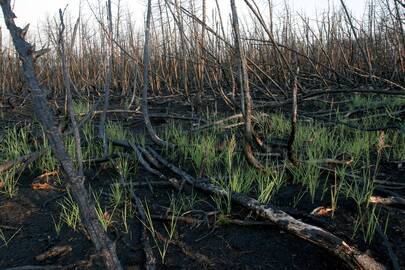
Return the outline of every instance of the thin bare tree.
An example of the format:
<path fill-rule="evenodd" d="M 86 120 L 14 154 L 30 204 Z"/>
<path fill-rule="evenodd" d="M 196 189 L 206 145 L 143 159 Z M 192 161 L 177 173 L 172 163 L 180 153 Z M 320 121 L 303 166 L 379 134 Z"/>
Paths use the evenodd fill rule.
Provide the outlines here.
<path fill-rule="evenodd" d="M 152 15 L 152 1 L 148 0 L 147 9 L 146 21 L 145 26 L 145 39 L 143 55 L 143 61 L 144 59 L 143 68 L 144 66 L 143 73 L 143 81 L 144 83 L 142 93 L 141 107 L 146 127 L 149 134 L 153 142 L 163 147 L 168 147 L 172 145 L 166 141 L 161 139 L 156 133 L 154 129 L 150 120 L 148 106 L 149 77 L 150 55 L 150 30 Z"/>
<path fill-rule="evenodd" d="M 256 168 L 263 169 L 263 167 L 257 159 L 255 158 L 252 147 L 252 143 L 254 138 L 253 132 L 252 119 L 253 104 L 250 91 L 249 79 L 247 71 L 246 63 L 246 59 L 243 47 L 241 41 L 239 22 L 237 10 L 235 3 L 235 0 L 231 0 L 232 17 L 232 21 L 234 36 L 234 46 L 236 55 L 238 70 L 239 84 L 241 95 L 241 104 L 242 112 L 244 117 L 245 137 L 245 144 L 244 151 L 247 158 L 250 163 Z"/>
<path fill-rule="evenodd" d="M 108 153 L 108 149 L 107 138 L 105 128 L 105 124 L 107 116 L 107 112 L 109 105 L 109 100 L 111 83 L 112 79 L 113 59 L 113 54 L 114 50 L 113 43 L 113 30 L 112 17 L 111 4 L 111 0 L 108 0 L 106 4 L 107 6 L 107 12 L 108 30 L 107 34 L 108 54 L 107 73 L 105 78 L 104 89 L 104 96 L 103 111 L 100 117 L 99 130 L 99 136 L 102 140 L 103 144 L 104 155 L 106 156 Z"/>
<path fill-rule="evenodd" d="M 67 108 L 69 116 L 71 122 L 75 140 L 76 161 L 78 168 L 78 174 L 83 177 L 83 166 L 81 146 L 81 141 L 80 134 L 76 119 L 75 117 L 73 101 L 71 90 L 71 81 L 69 71 L 69 63 L 67 59 L 66 53 L 64 36 L 66 27 L 64 21 L 64 12 L 59 8 L 60 27 L 59 31 L 58 46 L 58 52 L 60 56 L 61 60 L 62 68 L 62 72 L 65 90 L 67 103 Z"/>
<path fill-rule="evenodd" d="M 74 164 L 67 152 L 60 132 L 56 124 L 55 118 L 47 102 L 44 89 L 40 87 L 35 70 L 35 61 L 44 51 L 35 51 L 34 47 L 29 43 L 25 39 L 29 27 L 22 29 L 15 24 L 15 20 L 16 16 L 11 8 L 10 0 L 1 0 L 0 5 L 3 12 L 5 23 L 11 35 L 13 43 L 21 60 L 24 76 L 27 84 L 31 91 L 31 98 L 35 115 L 38 120 L 43 127 L 52 149 L 53 153 L 59 162 L 65 175 L 65 180 L 67 185 L 79 207 L 82 221 L 96 249 L 98 254 L 104 262 L 107 269 L 116 269 L 121 270 L 122 267 L 117 256 L 115 246 L 109 239 L 104 232 L 98 220 L 94 205 L 84 185 L 84 177 L 79 175 L 75 169 Z"/>

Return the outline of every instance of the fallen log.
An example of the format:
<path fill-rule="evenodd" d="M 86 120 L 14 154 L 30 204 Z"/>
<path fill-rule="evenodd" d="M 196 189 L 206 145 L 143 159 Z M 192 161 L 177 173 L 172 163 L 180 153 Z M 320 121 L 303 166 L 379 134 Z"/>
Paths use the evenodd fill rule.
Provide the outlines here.
<path fill-rule="evenodd" d="M 39 262 L 41 262 L 58 257 L 61 257 L 71 252 L 72 251 L 72 247 L 68 245 L 64 245 L 66 246 L 55 246 L 45 252 L 38 255 L 34 258 Z"/>
<path fill-rule="evenodd" d="M 371 196 L 370 197 L 369 202 L 375 204 L 379 204 L 392 207 L 396 207 L 405 209 L 405 199 L 400 197 L 390 196 L 392 197 L 390 197 Z"/>
<path fill-rule="evenodd" d="M 233 201 L 253 211 L 260 216 L 271 221 L 282 229 L 316 245 L 328 251 L 338 257 L 350 267 L 354 269 L 375 270 L 379 270 L 386 269 L 386 267 L 367 254 L 362 252 L 355 247 L 350 245 L 338 237 L 323 229 L 303 222 L 296 219 L 284 212 L 271 205 L 266 205 L 262 204 L 256 200 L 240 193 L 232 192 L 231 196 Z M 174 173 L 181 177 L 187 183 L 203 191 L 225 197 L 228 196 L 227 191 L 220 187 L 210 184 L 207 179 L 196 179 L 168 161 L 150 147 L 146 149 L 160 162 Z"/>

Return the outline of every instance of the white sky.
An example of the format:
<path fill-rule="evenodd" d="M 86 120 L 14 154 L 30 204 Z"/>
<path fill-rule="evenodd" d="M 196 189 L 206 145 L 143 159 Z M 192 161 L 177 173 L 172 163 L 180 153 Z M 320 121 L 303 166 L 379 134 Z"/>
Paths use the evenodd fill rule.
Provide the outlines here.
<path fill-rule="evenodd" d="M 30 22 L 32 29 L 35 29 L 35 26 L 41 25 L 48 16 L 58 16 L 58 8 L 63 8 L 68 4 L 69 13 L 76 17 L 79 11 L 80 4 L 86 9 L 88 9 L 87 1 L 96 6 L 105 4 L 106 0 L 12 0 L 15 6 L 14 10 L 17 16 L 17 22 L 21 27 Z M 328 8 L 328 0 L 287 0 L 290 4 L 293 14 L 300 13 L 315 19 L 316 15 L 320 13 Z M 146 0 L 121 0 L 121 4 L 122 8 L 131 12 L 138 25 L 142 26 Z M 367 0 L 345 0 L 346 5 L 354 15 L 359 17 L 363 15 Z M 229 0 L 219 0 L 222 10 L 224 19 L 228 19 L 229 7 Z M 237 0 L 240 15 L 246 15 L 247 8 L 242 0 Z M 284 0 L 273 0 L 276 10 L 284 7 Z M 0 11 L 0 26 L 3 30 L 4 37 L 5 27 L 2 15 Z M 212 0 L 207 0 L 208 7 L 214 7 L 216 1 Z M 339 0 L 331 0 L 329 1 L 337 7 L 340 7 Z M 256 0 L 257 3 L 267 3 L 267 0 Z M 120 0 L 112 0 L 114 6 Z M 263 4 L 263 12 L 267 13 L 267 9 Z M 207 12 L 208 17 L 211 12 Z M 185 3 L 186 7 L 188 0 Z"/>

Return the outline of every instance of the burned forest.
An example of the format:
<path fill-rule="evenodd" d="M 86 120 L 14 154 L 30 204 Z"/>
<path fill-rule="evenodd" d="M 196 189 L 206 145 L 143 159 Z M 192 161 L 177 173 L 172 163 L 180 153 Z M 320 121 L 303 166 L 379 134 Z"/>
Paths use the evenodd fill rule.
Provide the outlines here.
<path fill-rule="evenodd" d="M 320 269 L 405 269 L 405 2 L 401 0 L 362 0 L 364 13 L 353 11 L 353 0 L 317 0 L 311 14 L 294 9 L 295 0 L 147 0 L 63 1 L 44 18 L 38 10 L 48 8 L 39 0 L 37 10 L 28 10 L 28 0 L 0 0 L 1 13 L 0 36 L 0 270 L 63 269 Z M 131 8 L 135 2 L 140 8 Z"/>

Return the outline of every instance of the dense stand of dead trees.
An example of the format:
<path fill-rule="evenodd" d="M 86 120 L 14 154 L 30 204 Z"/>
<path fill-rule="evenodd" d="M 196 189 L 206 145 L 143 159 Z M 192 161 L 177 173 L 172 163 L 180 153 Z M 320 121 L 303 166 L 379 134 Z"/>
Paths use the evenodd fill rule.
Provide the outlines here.
<path fill-rule="evenodd" d="M 291 16 L 291 11 L 286 7 L 287 16 L 283 17 L 278 27 L 265 21 L 266 13 L 257 7 L 254 1 L 246 1 L 247 9 L 251 12 L 251 25 L 242 28 L 241 41 L 247 57 L 247 71 L 251 85 L 269 95 L 269 90 L 274 97 L 281 91 L 289 88 L 285 83 L 293 74 L 298 66 L 301 71 L 298 80 L 299 88 L 312 89 L 337 86 L 354 86 L 366 83 L 385 86 L 402 87 L 405 79 L 405 64 L 403 7 L 399 1 L 374 1 L 374 15 L 364 18 L 361 24 L 352 18 L 345 8 L 337 8 L 319 16 L 317 24 L 310 23 L 308 18 Z M 216 94 L 227 97 L 234 96 L 236 63 L 232 61 L 234 50 L 229 45 L 229 27 L 224 20 L 218 5 L 211 20 L 207 20 L 206 6 L 192 10 L 182 5 L 182 1 L 162 1 L 153 1 L 156 13 L 150 32 L 150 70 L 155 71 L 149 73 L 150 95 L 170 94 L 181 93 L 185 95 L 198 93 L 198 98 L 190 100 L 193 102 L 200 99 L 202 89 L 208 94 Z M 109 39 L 110 22 L 101 26 L 98 34 L 94 35 L 90 30 L 89 21 L 79 17 L 67 20 L 66 38 L 67 56 L 70 63 L 71 79 L 80 93 L 93 93 L 104 87 L 109 63 L 104 56 L 111 54 L 111 47 L 114 61 L 113 75 L 110 88 L 112 95 L 132 96 L 133 91 L 143 84 L 142 72 L 143 66 L 143 35 L 136 31 L 131 16 L 127 14 L 118 14 L 121 20 L 112 22 L 114 31 L 112 36 L 115 46 L 110 46 L 110 42 L 99 42 Z M 8 92 L 21 93 L 24 88 L 18 60 L 15 56 L 11 44 L 4 44 L 0 56 L 0 69 L 4 71 L 0 74 L 1 91 Z M 38 64 L 41 68 L 40 78 L 55 95 L 63 95 L 63 73 L 56 67 L 58 55 L 51 53 L 39 59 Z M 50 37 L 57 36 L 57 27 L 50 21 L 47 25 L 46 31 Z M 95 11 L 99 18 L 103 18 L 101 12 Z M 56 43 L 57 39 L 52 37 L 51 41 Z"/>

